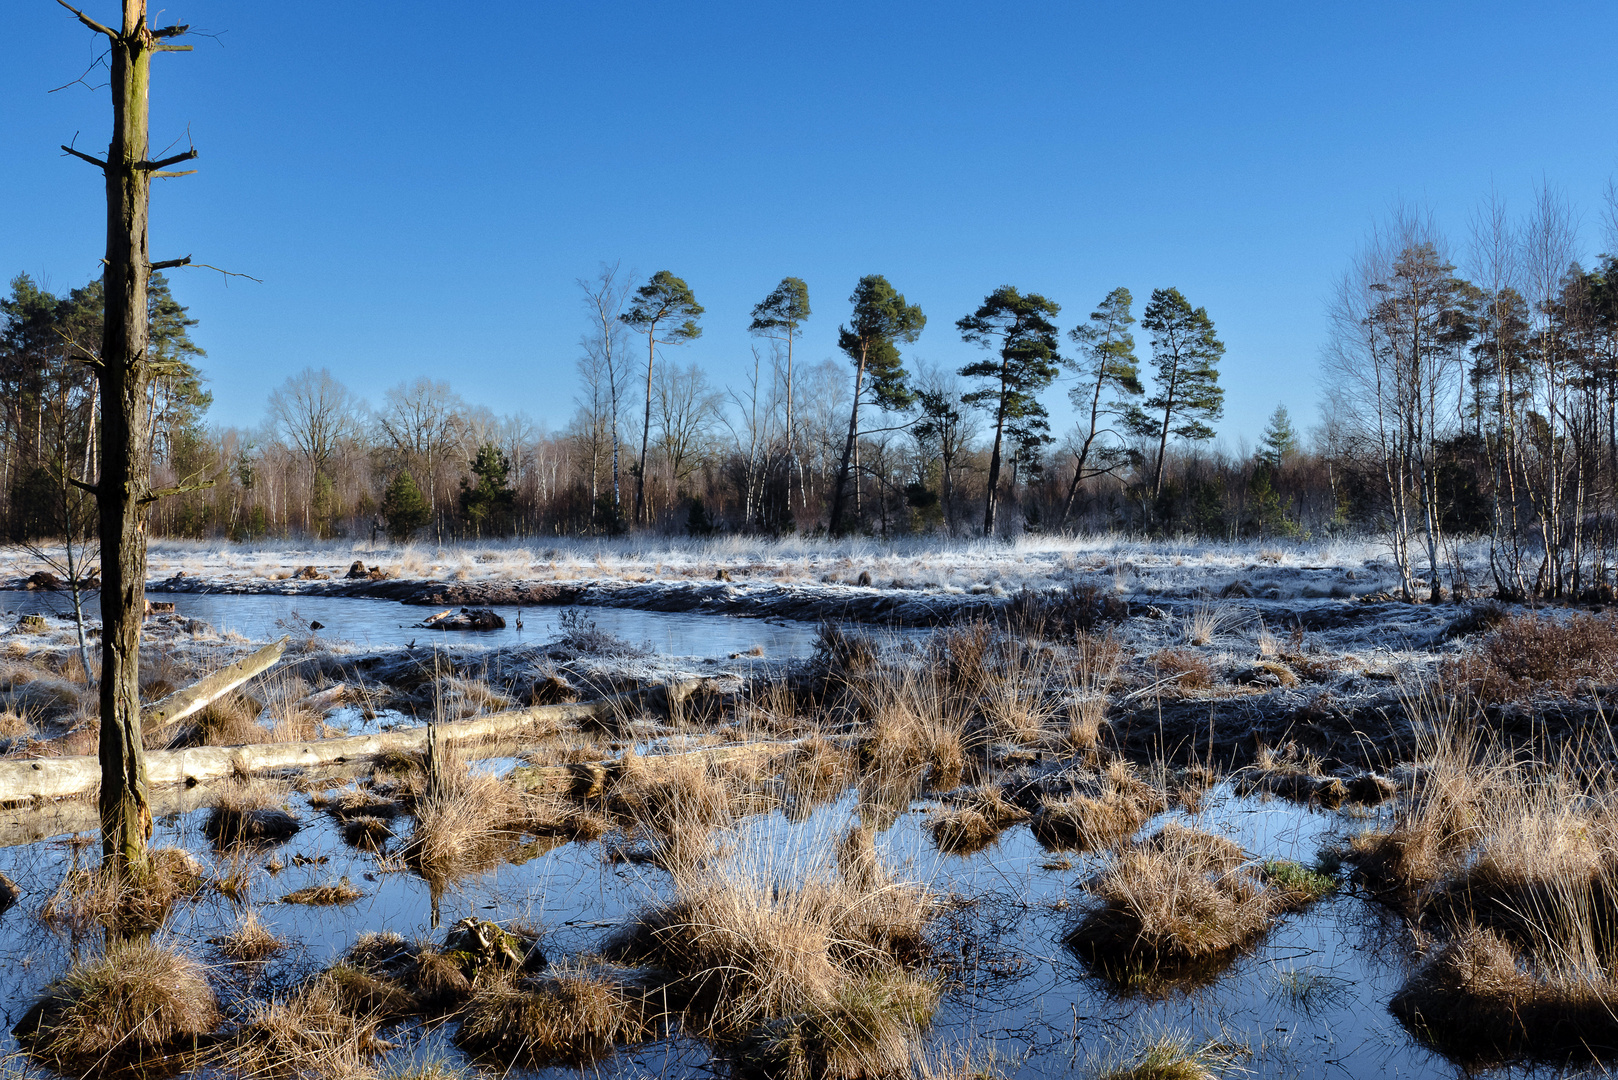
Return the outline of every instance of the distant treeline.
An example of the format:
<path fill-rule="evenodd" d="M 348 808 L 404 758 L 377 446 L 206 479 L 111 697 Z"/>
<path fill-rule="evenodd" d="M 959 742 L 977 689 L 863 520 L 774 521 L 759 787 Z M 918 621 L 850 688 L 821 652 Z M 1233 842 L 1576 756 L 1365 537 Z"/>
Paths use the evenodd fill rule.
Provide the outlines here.
<path fill-rule="evenodd" d="M 576 413 L 562 432 L 464 403 L 447 382 L 420 379 L 388 389 L 370 405 L 323 370 L 303 370 L 272 393 L 262 430 L 210 429 L 190 316 L 154 275 L 151 346 L 163 367 L 147 411 L 156 483 L 196 488 L 153 506 L 154 534 L 259 539 L 296 535 L 455 539 L 568 534 L 857 532 L 881 536 L 1111 530 L 1230 539 L 1375 532 L 1387 537 L 1411 593 L 1455 575 L 1446 538 L 1483 533 L 1495 538 L 1495 580 L 1469 584 L 1516 594 L 1602 594 L 1618 536 L 1618 259 L 1603 255 L 1591 271 L 1577 263 L 1570 213 L 1547 195 L 1520 227 L 1490 206 L 1473 232 L 1471 280 L 1460 276 L 1432 224 L 1405 214 L 1376 231 L 1331 305 L 1330 390 L 1320 426 L 1305 441 L 1279 407 L 1250 455 L 1209 450 L 1223 408 L 1223 348 L 1210 315 L 1173 288 L 1155 289 L 1136 320 L 1130 291 L 1116 288 L 1063 333 L 1057 302 L 1005 285 L 953 326 L 983 357 L 955 372 L 907 365 L 905 350 L 925 328 L 927 316 L 878 274 L 858 281 L 838 335 L 845 361 L 801 362 L 793 349 L 811 312 L 806 283 L 787 277 L 750 312 L 756 344 L 745 377 L 724 388 L 677 355 L 707 315 L 686 282 L 665 270 L 638 284 L 610 265 L 579 285 L 586 319 L 578 350 Z M 101 298 L 99 282 L 53 297 L 20 275 L 1 305 L 5 526 L 15 541 L 83 527 L 91 510 L 68 479 L 92 479 L 97 421 L 93 396 Z M 1066 392 L 1078 418 L 1069 432 L 1051 432 L 1046 401 Z"/>

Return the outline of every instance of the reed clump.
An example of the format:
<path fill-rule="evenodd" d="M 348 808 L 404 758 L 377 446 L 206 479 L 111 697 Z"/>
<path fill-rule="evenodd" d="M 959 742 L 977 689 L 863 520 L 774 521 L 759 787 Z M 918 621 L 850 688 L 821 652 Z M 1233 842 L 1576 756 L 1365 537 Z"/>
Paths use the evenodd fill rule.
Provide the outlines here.
<path fill-rule="evenodd" d="M 123 940 L 110 945 L 102 955 L 77 967 L 53 985 L 15 1028 L 17 1036 L 30 1053 L 63 1072 L 77 1073 L 111 1064 L 125 1064 L 160 1055 L 211 1032 L 221 1020 L 216 998 L 200 964 L 178 951 L 146 940 Z"/>

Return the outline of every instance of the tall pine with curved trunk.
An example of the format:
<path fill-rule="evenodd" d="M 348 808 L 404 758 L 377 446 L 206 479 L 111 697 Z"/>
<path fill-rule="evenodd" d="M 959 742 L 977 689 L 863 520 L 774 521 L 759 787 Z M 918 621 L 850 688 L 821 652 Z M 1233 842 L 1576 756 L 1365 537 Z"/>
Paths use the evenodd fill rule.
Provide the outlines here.
<path fill-rule="evenodd" d="M 994 417 L 994 433 L 989 466 L 983 534 L 990 537 L 995 529 L 1004 436 L 1013 434 L 1020 460 L 1049 441 L 1047 412 L 1037 395 L 1050 386 L 1060 369 L 1058 330 L 1051 321 L 1060 311 L 1060 305 L 1038 294 L 1023 294 L 1008 284 L 989 294 L 977 311 L 956 321 L 965 341 L 998 351 L 995 357 L 964 366 L 959 372 L 963 377 L 985 379 L 986 385 L 963 396 L 964 403 L 990 411 Z"/>
<path fill-rule="evenodd" d="M 656 272 L 646 284 L 637 289 L 629 309 L 619 316 L 624 323 L 648 337 L 648 354 L 643 431 L 636 481 L 635 517 L 637 524 L 644 524 L 645 508 L 645 483 L 652 405 L 656 346 L 687 343 L 701 336 L 702 330 L 697 320 L 705 312 L 685 281 L 666 270 Z"/>
<path fill-rule="evenodd" d="M 1156 392 L 1130 414 L 1130 427 L 1134 433 L 1155 439 L 1158 445 L 1152 484 L 1153 499 L 1161 494 L 1165 469 L 1166 445 L 1170 435 L 1193 441 L 1205 441 L 1216 435 L 1210 423 L 1222 417 L 1224 389 L 1218 385 L 1218 367 L 1226 348 L 1216 335 L 1214 325 L 1205 308 L 1193 308 L 1176 287 L 1155 289 L 1143 314 L 1141 324 L 1151 335 Z"/>
<path fill-rule="evenodd" d="M 1130 409 L 1127 399 L 1143 396 L 1133 336 L 1128 328 L 1136 322 L 1131 312 L 1133 296 L 1126 287 L 1117 287 L 1107 295 L 1085 324 L 1073 328 L 1068 335 L 1080 352 L 1068 360 L 1079 377 L 1069 391 L 1069 399 L 1088 423 L 1074 451 L 1075 464 L 1059 525 L 1067 522 L 1080 485 L 1087 479 L 1112 474 L 1134 457 L 1122 442 L 1123 432 L 1110 424 L 1121 423 Z"/>
<path fill-rule="evenodd" d="M 792 478 L 796 465 L 793 346 L 811 312 L 807 285 L 801 278 L 787 276 L 753 309 L 749 332 L 784 344 L 786 361 L 785 378 L 785 455 L 788 474 L 787 497 L 789 504 Z M 803 490 L 803 499 L 807 505 L 807 491 Z"/>
<path fill-rule="evenodd" d="M 882 274 L 862 276 L 850 298 L 853 310 L 849 324 L 839 327 L 839 346 L 855 367 L 851 412 L 848 431 L 834 488 L 829 530 L 833 536 L 844 534 L 849 474 L 855 457 L 859 428 L 859 413 L 863 395 L 869 392 L 876 406 L 885 410 L 907 407 L 913 399 L 898 348 L 899 342 L 914 342 L 925 326 L 926 318 L 918 305 L 907 304 L 903 295 L 897 292 Z"/>
<path fill-rule="evenodd" d="M 99 802 L 104 868 L 126 877 L 144 874 L 152 825 L 142 744 L 138 668 L 146 566 L 145 524 L 148 505 L 168 493 L 151 490 L 146 410 L 152 363 L 149 353 L 148 288 L 153 270 L 190 263 L 188 257 L 153 264 L 148 255 L 149 190 L 151 178 L 172 175 L 165 167 L 196 157 L 195 149 L 157 162 L 148 160 L 148 98 L 151 56 L 158 51 L 189 51 L 189 47 L 165 43 L 186 33 L 187 26 L 149 27 L 146 0 L 123 0 L 121 28 L 109 28 L 59 0 L 84 26 L 108 38 L 114 128 L 105 162 L 66 146 L 62 149 L 101 168 L 106 182 L 105 314 L 99 368 L 102 427 L 98 479 L 92 489 L 98 500 L 102 569 L 102 658 L 99 751 L 102 779 Z"/>

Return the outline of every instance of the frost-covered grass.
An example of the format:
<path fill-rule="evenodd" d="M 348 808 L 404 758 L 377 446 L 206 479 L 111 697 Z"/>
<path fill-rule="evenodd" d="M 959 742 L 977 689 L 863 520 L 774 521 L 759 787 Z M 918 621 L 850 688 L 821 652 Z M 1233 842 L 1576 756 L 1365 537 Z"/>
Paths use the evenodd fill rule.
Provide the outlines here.
<path fill-rule="evenodd" d="M 1278 587 L 1284 595 L 1298 595 L 1304 579 L 1320 579 L 1321 595 L 1329 595 L 1329 576 L 1338 574 L 1355 594 L 1398 586 L 1385 544 L 1377 539 L 1331 539 L 1307 542 L 1253 541 L 1222 543 L 1197 539 L 1154 540 L 1115 534 L 1070 537 L 1025 537 L 1013 542 L 930 537 L 899 540 L 729 537 L 709 539 L 645 536 L 614 538 L 486 541 L 451 545 L 292 540 L 237 544 L 226 541 L 157 540 L 150 546 L 150 578 L 161 580 L 177 574 L 220 580 L 288 577 L 306 565 L 338 577 L 357 559 L 402 578 L 447 580 L 624 581 L 712 579 L 722 571 L 738 582 L 862 584 L 864 574 L 872 586 L 974 592 L 1050 587 L 1080 579 L 1125 593 L 1168 594 L 1201 587 L 1218 589 L 1239 579 L 1257 595 Z M 1482 540 L 1458 543 L 1455 554 L 1475 584 L 1486 580 L 1487 546 Z M 25 552 L 0 552 L 0 574 L 18 578 L 40 568 Z"/>

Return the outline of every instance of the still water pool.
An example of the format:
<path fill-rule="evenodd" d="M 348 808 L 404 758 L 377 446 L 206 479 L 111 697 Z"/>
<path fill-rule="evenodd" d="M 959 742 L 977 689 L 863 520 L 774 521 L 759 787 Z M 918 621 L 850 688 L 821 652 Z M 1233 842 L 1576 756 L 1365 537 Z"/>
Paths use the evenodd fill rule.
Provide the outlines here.
<path fill-rule="evenodd" d="M 441 609 L 408 605 L 381 599 L 239 594 L 161 594 L 150 597 L 157 602 L 172 602 L 179 614 L 209 623 L 220 631 L 232 630 L 254 640 L 272 639 L 294 627 L 300 632 L 312 622 L 322 623 L 321 636 L 351 642 L 364 649 L 400 646 L 412 642 L 487 646 L 542 643 L 558 636 L 564 607 L 494 607 L 508 624 L 501 631 L 439 631 L 423 629 L 416 624 Z M 749 650 L 757 644 L 769 657 L 799 657 L 810 653 L 817 630 L 813 623 L 787 620 L 764 620 L 685 612 L 665 612 L 607 607 L 577 609 L 600 629 L 665 655 L 715 657 Z M 71 598 L 63 592 L 0 591 L 0 610 L 8 616 L 33 613 L 65 615 L 71 611 Z M 89 617 L 99 619 L 99 599 L 90 599 Z"/>

